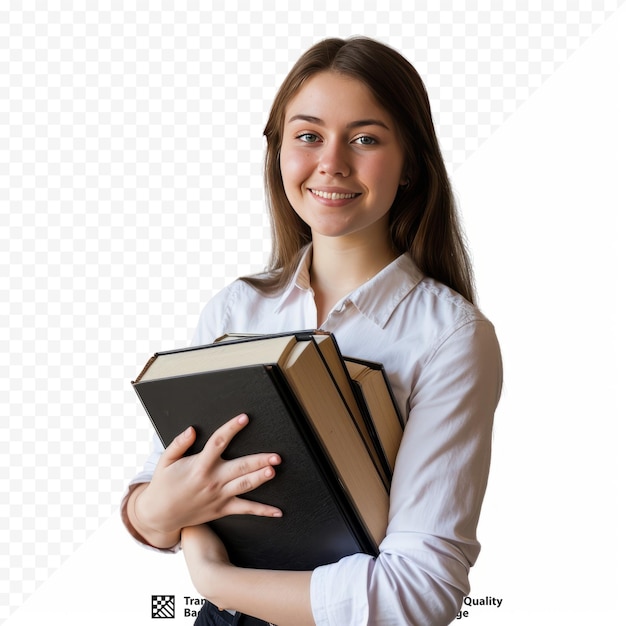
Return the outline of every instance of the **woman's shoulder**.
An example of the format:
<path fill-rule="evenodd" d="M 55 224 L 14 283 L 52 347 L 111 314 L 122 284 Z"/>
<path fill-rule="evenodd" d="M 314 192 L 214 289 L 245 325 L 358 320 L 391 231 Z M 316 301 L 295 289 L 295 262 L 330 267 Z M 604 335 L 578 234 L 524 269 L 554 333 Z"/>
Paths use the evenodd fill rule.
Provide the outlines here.
<path fill-rule="evenodd" d="M 452 319 L 465 320 L 486 320 L 487 318 L 477 305 L 470 302 L 455 290 L 443 283 L 431 277 L 425 276 L 417 286 L 415 293 L 416 301 L 423 300 L 432 307 L 432 310 Z"/>
<path fill-rule="evenodd" d="M 194 343 L 208 343 L 214 341 L 218 337 L 228 332 L 247 330 L 250 319 L 269 315 L 276 305 L 276 296 L 266 295 L 240 277 L 224 287 L 211 297 L 202 309 L 198 326 L 194 338 Z M 242 326 L 244 319 L 246 323 Z"/>
<path fill-rule="evenodd" d="M 231 317 L 236 309 L 238 311 L 258 308 L 273 302 L 276 298 L 276 296 L 265 294 L 242 278 L 238 278 L 220 290 L 209 300 L 205 306 L 202 315 L 209 315 L 213 314 L 218 315 L 223 319 L 227 319 Z"/>
<path fill-rule="evenodd" d="M 448 355 L 441 357 L 459 359 L 473 368 L 485 363 L 489 371 L 501 370 L 501 354 L 496 329 L 493 323 L 477 305 L 470 302 L 453 289 L 441 282 L 430 277 L 423 276 L 411 293 L 404 301 L 401 316 L 404 322 L 402 337 L 408 351 L 416 356 L 415 361 L 423 368 L 430 363 L 435 363 L 435 355 Z"/>
<path fill-rule="evenodd" d="M 424 275 L 412 291 L 402 303 L 402 318 L 419 320 L 414 329 L 423 341 L 433 342 L 437 344 L 456 335 L 463 329 L 464 333 L 479 331 L 481 333 L 494 334 L 495 330 L 491 321 L 477 305 L 470 302 L 452 288 L 437 280 Z"/>

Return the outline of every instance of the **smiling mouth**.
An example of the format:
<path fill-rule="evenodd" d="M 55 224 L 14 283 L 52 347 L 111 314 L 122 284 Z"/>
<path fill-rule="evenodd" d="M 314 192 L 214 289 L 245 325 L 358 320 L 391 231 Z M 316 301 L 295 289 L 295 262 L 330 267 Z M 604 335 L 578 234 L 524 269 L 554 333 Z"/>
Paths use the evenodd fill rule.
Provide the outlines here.
<path fill-rule="evenodd" d="M 327 192 L 314 189 L 308 189 L 313 195 L 329 200 L 336 200 L 351 199 L 355 198 L 361 194 L 357 193 L 347 193 Z"/>

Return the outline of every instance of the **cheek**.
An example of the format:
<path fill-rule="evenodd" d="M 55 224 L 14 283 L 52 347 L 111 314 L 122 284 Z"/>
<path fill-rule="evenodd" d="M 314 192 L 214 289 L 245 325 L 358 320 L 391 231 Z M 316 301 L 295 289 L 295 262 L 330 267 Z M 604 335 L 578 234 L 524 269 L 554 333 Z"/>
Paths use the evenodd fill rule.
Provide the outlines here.
<path fill-rule="evenodd" d="M 291 151 L 281 151 L 280 159 L 279 161 L 283 187 L 287 199 L 293 208 L 299 205 L 300 191 L 302 180 L 302 176 L 300 172 L 301 166 Z"/>
<path fill-rule="evenodd" d="M 287 149 L 281 152 L 280 163 L 281 174 L 285 188 L 289 187 L 300 186 L 305 179 L 309 177 L 312 164 L 310 156 L 300 151 Z"/>
<path fill-rule="evenodd" d="M 401 175 L 402 163 L 393 156 L 391 157 L 383 155 L 367 162 L 360 171 L 362 178 L 368 181 L 379 191 L 383 193 L 388 193 L 390 189 L 394 189 L 398 186 Z"/>
<path fill-rule="evenodd" d="M 377 163 L 371 163 L 372 167 L 369 171 L 369 182 L 372 186 L 377 200 L 376 204 L 380 210 L 388 211 L 395 200 L 402 175 L 402 161 L 393 156 Z"/>

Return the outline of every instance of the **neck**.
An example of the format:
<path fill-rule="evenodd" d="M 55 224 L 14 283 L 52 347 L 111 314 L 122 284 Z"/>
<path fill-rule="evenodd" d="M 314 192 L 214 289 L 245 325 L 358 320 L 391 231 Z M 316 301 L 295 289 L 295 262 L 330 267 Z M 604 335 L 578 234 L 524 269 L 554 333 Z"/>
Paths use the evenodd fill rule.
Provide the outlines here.
<path fill-rule="evenodd" d="M 349 242 L 342 238 L 330 238 L 313 236 L 313 256 L 310 270 L 311 282 L 318 310 L 318 325 L 322 324 L 330 311 L 337 302 L 375 275 L 396 258 L 390 242 L 386 239 L 375 242 Z"/>

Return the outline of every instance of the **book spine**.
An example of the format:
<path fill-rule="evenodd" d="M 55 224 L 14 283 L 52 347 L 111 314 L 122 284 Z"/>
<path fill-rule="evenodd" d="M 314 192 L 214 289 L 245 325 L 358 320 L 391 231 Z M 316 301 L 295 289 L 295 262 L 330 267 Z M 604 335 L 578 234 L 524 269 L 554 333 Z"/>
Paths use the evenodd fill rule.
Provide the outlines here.
<path fill-rule="evenodd" d="M 351 384 L 358 404 L 361 410 L 362 415 L 370 436 L 383 469 L 387 482 L 391 483 L 393 472 L 377 432 L 366 400 L 363 393 L 361 385 L 358 381 L 351 379 Z"/>

